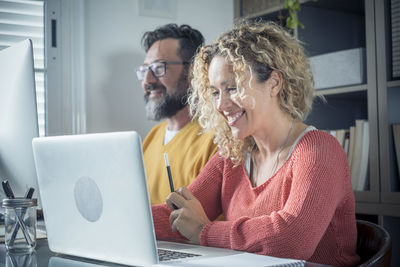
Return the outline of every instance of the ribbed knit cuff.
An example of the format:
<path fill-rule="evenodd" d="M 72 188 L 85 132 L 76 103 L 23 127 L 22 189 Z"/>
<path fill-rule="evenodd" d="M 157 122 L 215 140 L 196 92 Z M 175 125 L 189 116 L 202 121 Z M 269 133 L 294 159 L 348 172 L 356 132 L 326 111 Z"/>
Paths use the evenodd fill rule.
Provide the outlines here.
<path fill-rule="evenodd" d="M 225 221 L 215 221 L 210 223 L 203 227 L 203 228 L 200 235 L 200 241 L 201 245 L 205 246 L 218 247 L 227 248 L 231 248 L 230 237 L 230 232 L 231 226 L 233 222 Z"/>

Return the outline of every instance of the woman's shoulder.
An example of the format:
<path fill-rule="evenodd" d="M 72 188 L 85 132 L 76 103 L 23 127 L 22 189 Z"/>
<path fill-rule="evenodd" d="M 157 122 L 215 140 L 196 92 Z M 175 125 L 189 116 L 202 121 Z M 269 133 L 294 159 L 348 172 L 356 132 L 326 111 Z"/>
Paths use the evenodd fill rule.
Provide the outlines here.
<path fill-rule="evenodd" d="M 342 154 L 345 152 L 339 143 L 336 138 L 326 131 L 314 129 L 307 132 L 299 141 L 296 148 L 297 152 L 305 152 L 315 154 L 327 153 L 334 154 L 338 154 L 336 153 Z"/>
<path fill-rule="evenodd" d="M 220 151 L 222 150 L 218 150 L 210 159 L 207 163 L 207 165 L 211 165 L 218 168 L 223 169 L 232 169 L 234 168 L 234 164 L 230 158 L 223 155 L 224 154 Z M 242 165 L 241 163 L 239 166 Z"/>
<path fill-rule="evenodd" d="M 336 138 L 329 133 L 325 131 L 316 129 L 315 128 L 309 131 L 305 134 L 304 135 L 299 142 L 300 143 L 310 144 L 315 144 L 315 143 L 319 144 L 327 142 L 330 143 L 335 143 L 336 139 Z"/>
<path fill-rule="evenodd" d="M 229 173 L 231 173 L 234 169 L 234 165 L 230 159 L 225 157 L 220 154 L 220 150 L 214 154 L 206 164 L 202 170 L 200 174 L 201 175 L 210 176 L 216 176 L 223 175 Z"/>

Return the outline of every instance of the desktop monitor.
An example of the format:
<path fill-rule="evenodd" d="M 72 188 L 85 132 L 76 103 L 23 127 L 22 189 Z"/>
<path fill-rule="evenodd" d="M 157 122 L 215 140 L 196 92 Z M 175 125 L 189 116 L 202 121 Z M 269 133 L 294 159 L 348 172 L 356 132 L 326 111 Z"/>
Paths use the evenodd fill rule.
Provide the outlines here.
<path fill-rule="evenodd" d="M 30 187 L 34 187 L 35 191 L 33 197 L 39 199 L 39 190 L 33 156 L 32 145 L 32 139 L 38 136 L 38 125 L 35 84 L 32 41 L 28 39 L 1 50 L 0 51 L 0 180 L 8 180 L 13 190 L 16 197 L 23 197 Z M 1 187 L 0 188 L 0 201 L 6 197 Z"/>

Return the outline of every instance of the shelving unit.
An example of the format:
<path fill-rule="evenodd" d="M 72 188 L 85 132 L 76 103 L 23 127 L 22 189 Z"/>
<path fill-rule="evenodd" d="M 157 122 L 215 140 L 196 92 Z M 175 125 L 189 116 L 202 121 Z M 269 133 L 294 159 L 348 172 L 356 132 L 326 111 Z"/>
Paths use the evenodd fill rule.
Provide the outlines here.
<path fill-rule="evenodd" d="M 400 247 L 400 233 L 397 229 L 400 224 L 400 180 L 395 152 L 391 124 L 400 123 L 400 80 L 391 78 L 391 63 L 392 59 L 391 50 L 391 1 L 399 0 L 319 0 L 315 1 L 300 1 L 302 9 L 298 14 L 299 20 L 305 25 L 305 29 L 298 28 L 298 39 L 303 42 L 308 55 L 312 56 L 360 47 L 365 47 L 366 77 L 366 83 L 316 90 L 315 96 L 324 96 L 327 102 L 319 101 L 317 97 L 307 123 L 315 126 L 320 129 L 347 129 L 358 119 L 365 119 L 369 121 L 370 146 L 368 179 L 370 187 L 365 191 L 355 191 L 356 207 L 356 213 L 361 216 L 374 219 L 382 225 L 386 226 L 393 235 L 397 235 L 393 243 L 394 257 L 400 265 L 399 253 L 395 253 L 396 249 Z M 278 22 L 284 21 L 282 17 L 283 1 L 279 0 L 273 1 L 275 5 L 266 7 L 260 5 L 255 14 L 249 14 L 249 6 L 258 1 L 236 0 L 236 13 L 243 18 L 254 19 L 272 20 Z M 245 14 L 240 10 L 246 10 Z"/>
<path fill-rule="evenodd" d="M 400 123 L 400 110 L 399 106 L 400 100 L 400 80 L 392 81 L 391 75 L 390 40 L 391 27 L 390 20 L 390 2 L 386 0 L 384 1 L 376 1 L 375 5 L 377 20 L 377 37 L 387 41 L 377 43 L 378 88 L 380 88 L 378 96 L 379 113 L 380 143 L 381 165 L 382 189 L 381 198 L 382 203 L 396 205 L 400 203 L 400 177 L 398 177 L 395 155 L 393 138 L 391 126 L 394 123 Z M 400 214 L 400 207 L 398 211 Z M 386 177 L 389 179 L 384 179 Z"/>

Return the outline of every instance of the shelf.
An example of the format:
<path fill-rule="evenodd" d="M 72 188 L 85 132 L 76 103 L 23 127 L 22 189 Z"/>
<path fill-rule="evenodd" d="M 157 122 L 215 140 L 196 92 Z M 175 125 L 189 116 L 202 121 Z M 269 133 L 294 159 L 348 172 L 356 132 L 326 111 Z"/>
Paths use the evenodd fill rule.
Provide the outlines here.
<path fill-rule="evenodd" d="M 387 82 L 388 88 L 400 87 L 400 80 L 396 80 L 392 81 L 389 81 Z"/>
<path fill-rule="evenodd" d="M 366 84 L 363 84 L 359 85 L 343 87 L 332 88 L 322 89 L 316 89 L 314 95 L 317 96 L 323 96 L 341 94 L 345 94 L 350 93 L 363 91 L 367 91 L 367 86 Z"/>
<path fill-rule="evenodd" d="M 363 14 L 364 12 L 364 1 L 362 0 L 354 0 L 350 1 L 346 0 L 341 0 L 329 1 L 320 0 L 316 1 L 307 1 L 301 6 L 307 6 L 321 8 L 333 10 L 343 12 L 345 12 L 357 14 Z"/>
<path fill-rule="evenodd" d="M 361 202 L 357 202 L 356 205 L 356 213 L 359 214 L 381 215 L 385 216 L 389 216 L 400 217 L 400 205 L 383 204 L 367 203 Z"/>
<path fill-rule="evenodd" d="M 247 1 L 245 0 L 235 0 L 235 6 L 239 9 L 236 13 L 240 18 L 245 19 L 249 19 L 276 12 L 283 10 L 284 0 L 268 0 L 270 1 L 258 0 Z M 303 4 L 312 0 L 299 0 L 300 4 Z"/>
<path fill-rule="evenodd" d="M 381 195 L 382 195 L 381 198 L 383 203 L 392 204 L 396 204 L 400 203 L 400 192 L 382 192 Z"/>
<path fill-rule="evenodd" d="M 283 10 L 284 0 L 271 0 L 267 1 L 261 0 L 254 0 L 250 1 L 242 0 L 235 0 L 235 7 L 242 10 L 237 12 L 238 16 L 242 14 L 241 18 L 253 18 L 262 16 L 266 14 L 269 14 Z M 299 0 L 301 7 L 313 7 L 352 13 L 357 14 L 363 14 L 364 8 L 363 0 L 352 1 L 344 0 L 327 1 L 321 0 L 317 1 L 307 0 Z"/>
<path fill-rule="evenodd" d="M 379 202 L 379 193 L 375 191 L 376 192 L 366 191 L 353 191 L 354 193 L 355 199 L 358 204 L 358 202 L 365 203 L 375 203 Z"/>

